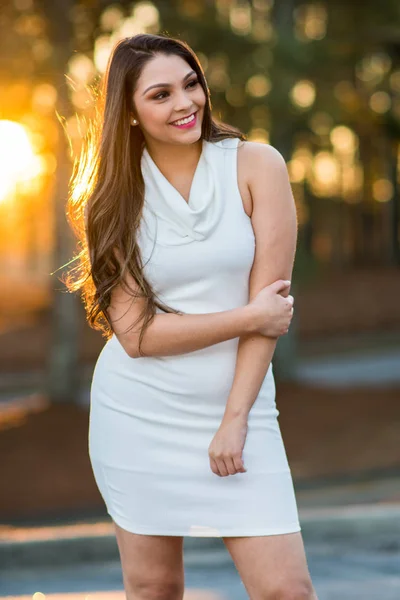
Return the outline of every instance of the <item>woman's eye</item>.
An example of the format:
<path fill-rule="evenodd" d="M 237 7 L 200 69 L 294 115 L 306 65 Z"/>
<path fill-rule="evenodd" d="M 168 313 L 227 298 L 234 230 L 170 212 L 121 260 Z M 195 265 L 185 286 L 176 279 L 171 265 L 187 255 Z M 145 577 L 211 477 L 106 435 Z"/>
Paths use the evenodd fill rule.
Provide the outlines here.
<path fill-rule="evenodd" d="M 192 80 L 188 83 L 186 87 L 194 87 L 198 82 L 197 78 L 196 80 Z M 154 97 L 155 100 L 163 99 L 162 94 L 168 94 L 168 92 L 161 92 L 155 96 Z"/>

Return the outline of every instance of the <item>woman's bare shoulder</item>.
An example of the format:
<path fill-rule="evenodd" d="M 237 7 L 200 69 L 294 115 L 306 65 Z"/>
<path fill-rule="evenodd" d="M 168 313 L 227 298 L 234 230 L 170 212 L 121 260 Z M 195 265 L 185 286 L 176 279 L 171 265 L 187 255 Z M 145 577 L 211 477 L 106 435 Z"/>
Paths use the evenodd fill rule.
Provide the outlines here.
<path fill-rule="evenodd" d="M 266 143 L 246 140 L 239 143 L 238 147 L 238 151 L 245 169 L 249 174 L 257 171 L 260 166 L 265 169 L 283 166 L 286 168 L 286 163 L 281 153 L 273 146 Z"/>
<path fill-rule="evenodd" d="M 246 141 L 240 141 L 238 145 L 238 183 L 242 198 L 245 211 L 250 218 L 253 214 L 254 204 L 257 190 L 271 183 L 271 176 L 279 170 L 286 169 L 286 164 L 281 154 L 273 146 L 260 142 Z"/>

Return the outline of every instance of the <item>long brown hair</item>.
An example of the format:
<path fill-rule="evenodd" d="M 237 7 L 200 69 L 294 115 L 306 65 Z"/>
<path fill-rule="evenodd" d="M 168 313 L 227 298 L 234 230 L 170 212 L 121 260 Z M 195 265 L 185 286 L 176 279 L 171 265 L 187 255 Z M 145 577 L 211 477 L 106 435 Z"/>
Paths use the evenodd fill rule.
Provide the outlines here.
<path fill-rule="evenodd" d="M 184 59 L 196 73 L 206 96 L 201 138 L 211 142 L 236 137 L 245 140 L 244 134 L 230 125 L 215 122 L 212 116 L 210 94 L 201 65 L 196 55 L 186 42 L 163 35 L 139 34 L 122 40 L 116 44 L 110 57 L 97 101 L 96 115 L 91 121 L 79 159 L 75 161 L 66 211 L 68 221 L 78 239 L 77 265 L 70 269 L 64 282 L 70 292 L 80 292 L 85 307 L 87 320 L 92 328 L 102 331 L 103 337 L 109 340 L 114 331 L 107 312 L 110 303 L 112 290 L 119 284 L 132 295 L 132 302 L 137 297 L 146 298 L 145 308 L 132 326 L 143 319 L 139 340 L 139 353 L 142 357 L 141 345 L 145 331 L 156 313 L 156 306 L 168 313 L 183 314 L 159 300 L 144 276 L 141 254 L 136 239 L 144 202 L 144 182 L 140 166 L 142 150 L 145 142 L 141 127 L 130 127 L 131 114 L 134 110 L 133 93 L 144 65 L 157 54 L 176 55 Z M 123 277 L 127 272 L 133 277 L 139 288 L 137 293 L 128 287 Z"/>

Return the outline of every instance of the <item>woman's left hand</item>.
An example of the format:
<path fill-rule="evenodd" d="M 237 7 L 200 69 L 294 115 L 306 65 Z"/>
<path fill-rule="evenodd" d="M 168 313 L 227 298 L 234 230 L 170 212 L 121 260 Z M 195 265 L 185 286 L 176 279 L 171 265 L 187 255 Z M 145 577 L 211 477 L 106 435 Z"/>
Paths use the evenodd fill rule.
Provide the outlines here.
<path fill-rule="evenodd" d="M 240 472 L 246 472 L 242 456 L 248 428 L 247 416 L 237 416 L 228 418 L 224 417 L 208 449 L 211 469 L 216 475 L 221 476 L 233 475 Z"/>

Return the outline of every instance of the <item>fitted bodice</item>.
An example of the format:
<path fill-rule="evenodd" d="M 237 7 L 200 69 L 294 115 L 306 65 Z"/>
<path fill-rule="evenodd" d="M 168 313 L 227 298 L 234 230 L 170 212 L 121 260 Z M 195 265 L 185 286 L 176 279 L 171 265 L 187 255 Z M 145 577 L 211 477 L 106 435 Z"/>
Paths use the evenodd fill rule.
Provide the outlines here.
<path fill-rule="evenodd" d="M 145 199 L 138 240 L 142 255 L 145 275 L 162 301 L 184 312 L 204 312 L 223 310 L 248 303 L 248 277 L 254 259 L 255 241 L 251 222 L 244 209 L 237 182 L 237 146 L 240 138 L 227 138 L 216 142 L 203 141 L 201 154 L 193 178 L 188 203 L 160 171 L 145 146 L 142 154 L 141 165 L 145 186 Z"/>

